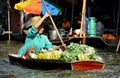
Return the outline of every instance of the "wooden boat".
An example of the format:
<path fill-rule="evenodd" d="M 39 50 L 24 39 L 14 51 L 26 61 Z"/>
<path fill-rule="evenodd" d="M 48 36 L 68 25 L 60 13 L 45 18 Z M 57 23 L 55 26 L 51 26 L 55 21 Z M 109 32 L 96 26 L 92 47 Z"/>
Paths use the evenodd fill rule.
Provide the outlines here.
<path fill-rule="evenodd" d="M 78 61 L 70 63 L 71 62 L 66 62 L 58 60 L 47 60 L 33 59 L 24 59 L 20 57 L 17 57 L 13 54 L 9 54 L 8 57 L 9 55 L 10 63 L 13 64 L 19 64 L 29 68 L 36 69 L 52 70 L 55 69 L 62 69 L 66 70 L 64 69 L 71 70 L 100 70 L 104 68 L 105 64 L 104 62 L 96 61 L 92 60 L 84 61 Z"/>

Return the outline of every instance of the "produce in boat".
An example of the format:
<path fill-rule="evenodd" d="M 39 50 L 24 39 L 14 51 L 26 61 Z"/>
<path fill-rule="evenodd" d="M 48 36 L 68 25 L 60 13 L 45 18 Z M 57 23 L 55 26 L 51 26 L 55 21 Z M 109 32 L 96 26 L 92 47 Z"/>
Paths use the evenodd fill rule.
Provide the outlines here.
<path fill-rule="evenodd" d="M 92 60 L 99 61 L 103 61 L 103 59 L 98 55 L 97 54 L 97 53 L 94 47 L 93 47 L 86 45 L 75 43 L 71 42 L 73 43 L 70 43 L 67 47 L 65 51 L 59 50 L 50 49 L 46 50 L 47 49 L 41 49 L 40 51 L 33 54 L 30 54 L 30 59 L 34 59 L 49 60 L 59 60 L 67 62 L 72 62 L 84 60 Z"/>

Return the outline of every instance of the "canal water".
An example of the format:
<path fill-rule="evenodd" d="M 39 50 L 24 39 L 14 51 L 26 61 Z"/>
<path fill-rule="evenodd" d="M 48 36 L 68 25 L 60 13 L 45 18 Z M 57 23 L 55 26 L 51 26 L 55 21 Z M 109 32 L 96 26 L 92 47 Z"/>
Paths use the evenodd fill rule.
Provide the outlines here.
<path fill-rule="evenodd" d="M 105 65 L 104 69 L 100 70 L 89 70 L 85 71 L 77 70 L 42 70 L 30 69 L 23 66 L 17 65 L 13 65 L 8 62 L 4 61 L 4 59 L 8 58 L 8 54 L 10 53 L 14 53 L 18 52 L 18 51 L 23 44 L 24 43 L 22 43 L 18 41 L 11 41 L 9 44 L 7 40 L 3 41 L 0 41 L 0 78 L 120 78 L 120 54 L 116 54 L 115 51 L 116 47 L 109 47 L 102 49 L 95 48 L 97 49 L 97 54 L 101 56 L 104 59 Z"/>

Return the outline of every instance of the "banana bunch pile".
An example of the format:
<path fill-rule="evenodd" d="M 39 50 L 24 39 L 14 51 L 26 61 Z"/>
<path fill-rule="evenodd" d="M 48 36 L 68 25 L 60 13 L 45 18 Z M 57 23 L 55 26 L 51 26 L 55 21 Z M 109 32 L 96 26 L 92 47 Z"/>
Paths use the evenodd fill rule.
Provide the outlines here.
<path fill-rule="evenodd" d="M 57 50 L 53 50 L 53 49 L 47 51 L 43 49 L 37 54 L 38 58 L 38 59 L 42 59 L 51 60 L 59 60 L 61 55 L 62 51 Z"/>

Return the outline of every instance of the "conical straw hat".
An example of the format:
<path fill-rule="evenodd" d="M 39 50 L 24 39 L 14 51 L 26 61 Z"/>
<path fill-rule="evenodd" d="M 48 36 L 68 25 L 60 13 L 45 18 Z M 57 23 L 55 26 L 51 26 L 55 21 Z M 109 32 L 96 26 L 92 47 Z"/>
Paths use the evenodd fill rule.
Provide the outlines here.
<path fill-rule="evenodd" d="M 36 24 L 41 18 L 40 16 L 35 16 L 31 18 L 29 18 L 31 19 L 27 21 L 24 25 L 25 30 L 24 28 L 23 31 L 25 33 L 26 35 L 28 30 L 26 29 L 29 29 L 31 26 Z"/>
<path fill-rule="evenodd" d="M 35 16 L 30 19 L 30 22 L 29 26 L 36 24 L 41 18 L 40 16 Z"/>

